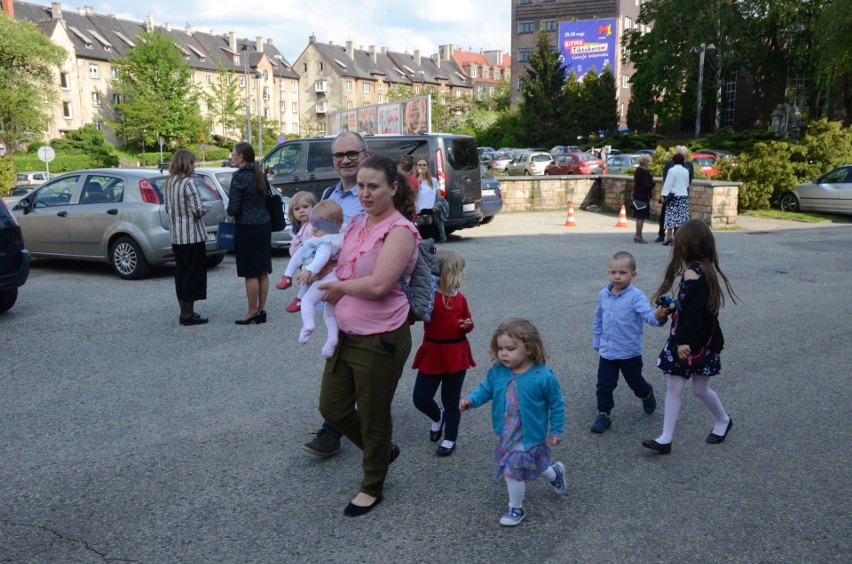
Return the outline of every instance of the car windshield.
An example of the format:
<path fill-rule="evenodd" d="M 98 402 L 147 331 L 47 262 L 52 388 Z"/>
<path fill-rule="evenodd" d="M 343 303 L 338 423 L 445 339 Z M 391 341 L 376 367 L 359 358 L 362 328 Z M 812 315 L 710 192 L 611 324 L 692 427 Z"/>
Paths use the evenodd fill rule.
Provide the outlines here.
<path fill-rule="evenodd" d="M 456 170 L 462 170 L 477 169 L 479 166 L 479 160 L 475 141 L 471 138 L 452 138 L 451 142 L 447 150 L 447 159 L 450 166 Z"/>
<path fill-rule="evenodd" d="M 594 155 L 586 153 L 581 154 L 577 156 L 581 162 L 585 162 L 598 160 Z"/>
<path fill-rule="evenodd" d="M 693 159 L 693 162 L 697 165 L 701 167 L 712 166 L 715 164 L 715 160 L 710 157 L 701 157 Z"/>
<path fill-rule="evenodd" d="M 532 160 L 536 162 L 544 162 L 552 160 L 550 159 L 552 158 L 548 155 L 544 154 L 536 154 L 538 155 L 533 155 Z"/>

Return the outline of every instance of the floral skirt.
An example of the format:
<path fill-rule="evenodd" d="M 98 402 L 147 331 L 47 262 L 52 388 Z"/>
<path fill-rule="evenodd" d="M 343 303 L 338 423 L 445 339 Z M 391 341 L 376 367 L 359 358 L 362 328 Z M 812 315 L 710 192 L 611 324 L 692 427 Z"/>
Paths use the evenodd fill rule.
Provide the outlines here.
<path fill-rule="evenodd" d="M 700 368 L 687 368 L 681 365 L 676 358 L 677 354 L 677 347 L 673 338 L 670 337 L 666 342 L 657 360 L 657 366 L 662 370 L 664 374 L 680 376 L 687 379 L 693 376 L 714 376 L 721 373 L 721 361 L 719 353 L 708 349 L 705 350 L 705 364 Z"/>
<path fill-rule="evenodd" d="M 546 442 L 536 445 L 528 451 L 500 442 L 496 445 L 495 460 L 497 467 L 496 479 L 503 477 L 521 481 L 530 481 L 534 480 L 549 467 L 552 456 L 552 449 Z"/>
<path fill-rule="evenodd" d="M 688 196 L 676 196 L 666 204 L 664 224 L 664 229 L 676 229 L 689 220 L 689 200 Z"/>

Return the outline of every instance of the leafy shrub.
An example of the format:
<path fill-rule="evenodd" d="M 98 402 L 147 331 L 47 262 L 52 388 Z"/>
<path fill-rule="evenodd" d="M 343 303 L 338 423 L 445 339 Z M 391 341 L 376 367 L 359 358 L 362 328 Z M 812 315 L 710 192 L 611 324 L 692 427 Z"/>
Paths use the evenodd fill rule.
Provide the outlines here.
<path fill-rule="evenodd" d="M 55 159 L 49 163 L 49 168 L 51 173 L 56 174 L 83 169 L 94 168 L 101 168 L 105 166 L 117 166 L 119 157 L 115 156 L 115 165 L 105 165 L 96 157 L 78 153 L 57 152 Z M 14 165 L 16 171 L 37 171 L 46 169 L 45 163 L 38 158 L 38 155 L 28 154 L 17 155 L 13 157 Z"/>
<path fill-rule="evenodd" d="M 800 181 L 802 168 L 800 163 L 804 160 L 801 148 L 784 141 L 756 142 L 751 152 L 744 153 L 737 159 L 737 166 L 729 168 L 727 175 L 731 180 L 743 182 L 739 192 L 738 209 L 767 209 L 782 193 L 791 189 Z"/>
<path fill-rule="evenodd" d="M 843 128 L 841 122 L 829 122 L 825 119 L 808 123 L 807 131 L 802 140 L 800 147 L 807 158 L 802 160 L 800 175 L 801 182 L 807 181 L 820 176 L 839 166 L 852 163 L 852 126 Z"/>
<path fill-rule="evenodd" d="M 736 154 L 751 151 L 757 142 L 779 141 L 782 140 L 776 133 L 766 130 L 746 130 L 737 132 L 728 126 L 706 135 L 702 138 L 689 142 L 690 149 L 695 152 L 704 149 L 711 149 L 724 150 Z"/>
<path fill-rule="evenodd" d="M 6 195 L 6 193 L 13 185 L 16 177 L 14 164 L 8 156 L 6 158 L 0 159 L 0 195 Z"/>

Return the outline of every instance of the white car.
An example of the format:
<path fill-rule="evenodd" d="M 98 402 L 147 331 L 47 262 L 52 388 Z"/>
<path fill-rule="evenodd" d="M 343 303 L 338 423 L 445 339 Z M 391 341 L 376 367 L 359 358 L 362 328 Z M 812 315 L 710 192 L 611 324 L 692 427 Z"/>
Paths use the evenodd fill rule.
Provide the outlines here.
<path fill-rule="evenodd" d="M 203 181 L 220 194 L 226 210 L 229 200 L 228 196 L 231 180 L 233 175 L 238 169 L 230 167 L 202 167 L 194 169 L 196 176 L 200 177 Z M 289 248 L 291 240 L 288 212 L 289 198 L 281 196 L 284 203 L 284 213 L 288 223 L 282 231 L 271 233 L 271 243 L 273 248 Z"/>

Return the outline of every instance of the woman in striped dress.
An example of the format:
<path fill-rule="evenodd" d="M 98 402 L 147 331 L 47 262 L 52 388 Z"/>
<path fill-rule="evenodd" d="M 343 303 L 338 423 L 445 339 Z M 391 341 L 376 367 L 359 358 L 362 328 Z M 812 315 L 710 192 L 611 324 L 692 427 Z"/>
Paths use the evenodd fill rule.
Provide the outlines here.
<path fill-rule="evenodd" d="M 202 204 L 202 198 L 193 178 L 196 159 L 193 153 L 182 148 L 174 154 L 169 167 L 169 177 L 165 183 L 166 208 L 169 217 L 172 246 L 175 257 L 175 287 L 180 309 L 179 321 L 181 325 L 195 325 L 207 323 L 208 319 L 194 311 L 194 301 L 206 299 L 207 279 L 206 251 L 205 247 L 206 233 L 203 217 L 211 208 Z"/>

